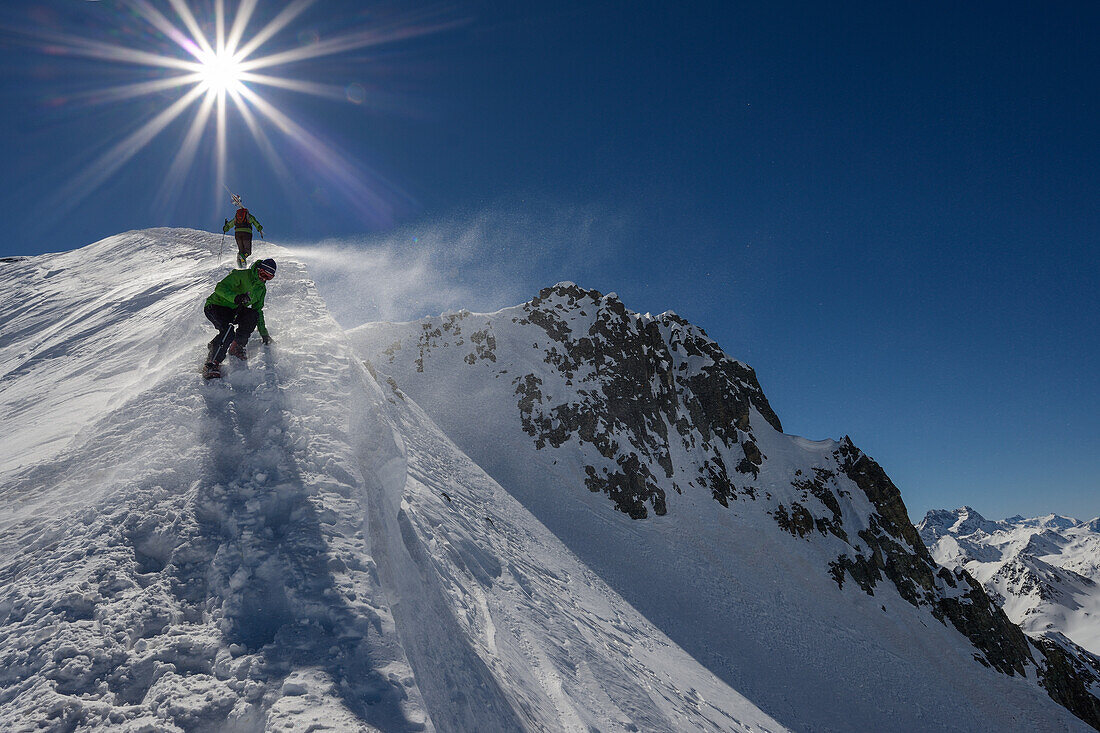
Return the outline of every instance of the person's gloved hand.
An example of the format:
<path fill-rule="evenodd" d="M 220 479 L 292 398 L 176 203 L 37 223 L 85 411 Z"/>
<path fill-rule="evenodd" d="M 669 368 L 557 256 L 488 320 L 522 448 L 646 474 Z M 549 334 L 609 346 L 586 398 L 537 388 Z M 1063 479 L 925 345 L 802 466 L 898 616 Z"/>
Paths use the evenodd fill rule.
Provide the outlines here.
<path fill-rule="evenodd" d="M 229 221 L 226 217 L 224 221 L 224 226 L 227 227 L 228 227 L 229 223 Z"/>
<path fill-rule="evenodd" d="M 250 301 L 250 295 L 247 293 L 241 293 L 235 297 L 234 302 L 239 306 L 247 305 Z"/>
<path fill-rule="evenodd" d="M 264 236 L 262 227 L 258 228 L 258 230 L 262 240 L 263 238 L 264 240 Z"/>
<path fill-rule="evenodd" d="M 274 342 L 270 335 L 265 334 L 260 336 L 264 345 L 269 345 Z"/>

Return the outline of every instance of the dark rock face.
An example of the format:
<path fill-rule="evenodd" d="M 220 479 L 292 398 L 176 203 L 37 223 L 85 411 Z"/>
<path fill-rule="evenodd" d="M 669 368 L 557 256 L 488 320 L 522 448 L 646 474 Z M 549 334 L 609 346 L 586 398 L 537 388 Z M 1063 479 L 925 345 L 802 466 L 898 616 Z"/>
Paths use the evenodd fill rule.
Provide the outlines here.
<path fill-rule="evenodd" d="M 754 495 L 752 488 L 735 486 L 723 455 L 739 444 L 742 456 L 734 470 L 756 477 L 764 457 L 753 440 L 749 409 L 754 408 L 778 431 L 781 426 L 750 368 L 729 358 L 702 331 L 671 313 L 648 320 L 629 312 L 618 299 L 568 284 L 545 289 L 523 307 L 524 316 L 513 320 L 520 325 L 535 325 L 545 333 L 546 341 L 537 347 L 545 351 L 545 362 L 576 388 L 581 399 L 558 405 L 544 396 L 538 376 L 528 374 L 514 379 L 523 428 L 534 439 L 536 447 L 559 446 L 571 438 L 592 446 L 619 468 L 615 471 L 586 466 L 586 487 L 609 495 L 617 509 L 636 519 L 668 512 L 666 488 L 674 473 L 672 457 L 675 448 L 703 455 L 697 483 L 709 489 L 716 501 L 726 506 L 740 494 Z M 568 317 L 583 313 L 583 330 L 576 329 Z"/>
<path fill-rule="evenodd" d="M 797 502 L 792 502 L 789 512 L 785 505 L 779 504 L 773 514 L 774 519 L 781 529 L 799 537 L 804 537 L 815 529 L 815 524 L 813 516 L 804 506 Z"/>
<path fill-rule="evenodd" d="M 813 470 L 815 475 L 813 479 L 795 479 L 791 481 L 791 487 L 801 491 L 804 498 L 808 495 L 816 498 L 831 513 L 830 517 L 817 517 L 813 518 L 814 527 L 822 534 L 830 533 L 845 542 L 849 542 L 847 533 L 843 527 L 843 513 L 839 501 L 839 497 L 849 498 L 851 493 L 835 485 L 836 472 L 815 466 Z"/>
<path fill-rule="evenodd" d="M 1014 673 L 1025 674 L 1025 666 L 1034 661 L 1025 635 L 986 594 L 979 583 L 964 570 L 957 577 L 957 587 L 965 589 L 964 595 L 957 597 L 938 597 L 933 603 L 933 615 L 942 620 L 946 619 L 984 653 L 985 659 L 977 658 L 981 662 L 986 663 L 1001 672 L 1010 675 Z M 951 571 L 940 567 L 937 575 L 950 585 Z"/>
<path fill-rule="evenodd" d="M 840 468 L 870 499 L 876 510 L 871 516 L 870 527 L 858 533 L 870 550 L 869 556 L 858 553 L 855 559 L 843 555 L 834 562 L 833 577 L 843 584 L 842 570 L 847 570 L 866 592 L 870 592 L 884 574 L 896 587 L 902 597 L 915 606 L 929 605 L 935 617 L 948 620 L 986 656 L 981 661 L 1006 674 L 1025 674 L 1025 666 L 1033 661 L 1026 637 L 987 596 L 981 585 L 964 571 L 951 572 L 935 563 L 909 519 L 900 492 L 879 465 L 854 446 L 849 438 L 844 437 L 836 454 Z"/>
<path fill-rule="evenodd" d="M 893 536 L 901 539 L 923 558 L 931 559 L 916 530 L 909 520 L 907 511 L 899 491 L 879 465 L 854 446 L 850 439 L 846 435 L 837 452 L 837 457 L 843 471 L 864 492 L 874 505 L 878 513 L 882 529 Z"/>
<path fill-rule="evenodd" d="M 1100 658 L 1074 644 L 1064 637 L 1039 639 L 1033 642 L 1045 656 L 1045 663 L 1039 672 L 1040 681 L 1052 698 L 1096 729 L 1100 731 L 1100 702 L 1095 695 L 1089 692 L 1090 687 L 1095 690 L 1100 684 Z"/>

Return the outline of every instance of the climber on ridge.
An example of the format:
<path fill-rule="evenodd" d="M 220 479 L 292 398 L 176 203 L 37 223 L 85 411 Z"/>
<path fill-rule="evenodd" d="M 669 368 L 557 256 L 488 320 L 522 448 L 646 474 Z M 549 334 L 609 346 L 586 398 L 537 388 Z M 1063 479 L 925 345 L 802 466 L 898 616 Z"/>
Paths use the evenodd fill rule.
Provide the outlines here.
<path fill-rule="evenodd" d="M 225 219 L 223 233 L 227 232 L 232 227 L 234 228 L 235 240 L 238 248 L 237 263 L 238 268 L 244 268 L 252 251 L 253 225 L 263 239 L 263 227 L 244 205 L 241 199 L 237 194 L 232 195 L 233 204 L 237 207 L 234 220 Z"/>
<path fill-rule="evenodd" d="M 221 364 L 227 353 L 243 361 L 247 359 L 246 346 L 252 331 L 257 329 L 264 344 L 270 344 L 272 340 L 266 327 L 263 310 L 266 293 L 266 283 L 275 276 L 276 262 L 269 258 L 254 263 L 249 269 L 234 269 L 216 285 L 214 292 L 205 301 L 204 313 L 219 332 L 208 344 L 207 360 L 203 368 L 203 376 L 208 379 L 221 377 Z"/>

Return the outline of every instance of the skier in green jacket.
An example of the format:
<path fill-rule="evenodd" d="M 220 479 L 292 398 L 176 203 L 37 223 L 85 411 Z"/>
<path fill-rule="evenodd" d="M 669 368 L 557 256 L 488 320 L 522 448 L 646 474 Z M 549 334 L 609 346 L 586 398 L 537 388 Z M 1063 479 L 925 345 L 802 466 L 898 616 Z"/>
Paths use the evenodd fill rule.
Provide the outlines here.
<path fill-rule="evenodd" d="M 225 219 L 223 233 L 228 232 L 229 228 L 234 228 L 235 238 L 238 249 L 237 264 L 239 268 L 244 268 L 248 257 L 252 254 L 253 225 L 263 239 L 263 227 L 258 221 L 240 201 L 239 197 L 233 197 L 238 206 L 234 220 Z"/>
<path fill-rule="evenodd" d="M 249 269 L 233 270 L 216 285 L 214 293 L 205 301 L 204 313 L 219 332 L 208 344 L 208 357 L 203 369 L 203 376 L 208 379 L 221 377 L 220 365 L 227 353 L 241 360 L 247 360 L 246 346 L 253 329 L 258 330 L 264 344 L 270 344 L 271 340 L 263 315 L 263 307 L 266 296 L 266 283 L 275 276 L 276 262 L 271 258 L 255 262 Z"/>

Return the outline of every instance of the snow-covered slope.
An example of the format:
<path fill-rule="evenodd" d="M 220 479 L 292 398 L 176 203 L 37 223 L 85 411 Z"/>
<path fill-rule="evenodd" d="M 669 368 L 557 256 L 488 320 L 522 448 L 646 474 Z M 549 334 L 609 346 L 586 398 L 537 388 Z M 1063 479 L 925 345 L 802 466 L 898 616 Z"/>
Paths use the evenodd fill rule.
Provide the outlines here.
<path fill-rule="evenodd" d="M 917 527 L 938 562 L 951 567 L 962 566 L 978 579 L 1011 619 L 1030 635 L 1061 634 L 1094 654 L 1100 655 L 1100 518 L 1085 522 L 1055 515 L 1027 519 L 1018 516 L 998 521 L 986 520 L 969 506 L 952 511 L 940 510 L 930 511 Z"/>
<path fill-rule="evenodd" d="M 7 730 L 257 731 L 262 730 L 866 730 L 1079 730 L 1085 726 L 1054 699 L 1087 716 L 1097 688 L 1077 656 L 1025 640 L 966 573 L 936 567 L 907 522 L 900 496 L 880 468 L 847 440 L 814 442 L 784 435 L 750 368 L 727 358 L 701 331 L 674 316 L 637 317 L 615 299 L 562 286 L 515 310 L 366 328 L 352 336 L 381 372 L 361 361 L 301 266 L 264 243 L 281 265 L 266 306 L 275 346 L 253 345 L 249 365 L 233 364 L 223 382 L 205 383 L 197 372 L 210 331 L 200 303 L 226 269 L 216 261 L 220 236 L 186 230 L 153 230 L 119 235 L 71 253 L 0 262 L 0 676 L 0 728 Z"/>
<path fill-rule="evenodd" d="M 268 244 L 259 251 L 280 260 L 265 309 L 275 346 L 253 346 L 249 365 L 232 364 L 224 382 L 203 383 L 197 372 L 211 332 L 201 313 L 202 301 L 225 270 L 216 260 L 220 236 L 185 230 L 153 230 L 120 235 L 70 253 L 0 263 L 0 431 L 5 446 L 0 471 L 0 724 L 4 731 L 109 729 L 143 731 L 376 730 L 390 731 L 639 730 L 783 730 L 775 721 L 676 645 L 605 582 L 453 444 L 407 396 L 373 377 L 349 347 L 302 267 Z M 1031 711 L 1070 727 L 1073 719 L 1041 705 Z"/>
<path fill-rule="evenodd" d="M 726 356 L 701 330 L 671 313 L 655 317 L 632 313 L 615 297 L 561 282 L 524 304 L 487 315 L 461 312 L 404 324 L 368 324 L 349 333 L 357 349 L 427 412 L 458 446 L 534 514 L 587 565 L 690 654 L 782 723 L 799 730 L 1002 730 L 1059 729 L 1083 725 L 1052 704 L 1051 696 L 1100 725 L 1097 678 L 1074 655 L 1030 643 L 964 571 L 951 572 L 934 563 L 908 519 L 901 497 L 882 469 L 848 440 L 811 441 L 785 434 L 750 368 Z"/>

